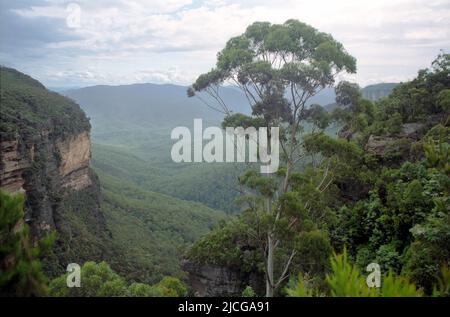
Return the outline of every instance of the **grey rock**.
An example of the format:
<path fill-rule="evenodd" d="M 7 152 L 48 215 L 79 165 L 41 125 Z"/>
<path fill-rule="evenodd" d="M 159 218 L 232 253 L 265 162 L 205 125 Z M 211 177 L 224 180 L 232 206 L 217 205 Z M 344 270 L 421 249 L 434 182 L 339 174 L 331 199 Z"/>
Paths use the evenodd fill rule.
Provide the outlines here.
<path fill-rule="evenodd" d="M 263 277 L 256 273 L 244 273 L 236 269 L 223 266 L 200 264 L 190 261 L 184 261 L 182 265 L 183 270 L 187 272 L 190 286 L 193 291 L 193 295 L 199 297 L 240 296 L 244 288 L 249 285 L 255 290 L 260 290 Z"/>
<path fill-rule="evenodd" d="M 425 124 L 423 123 L 415 122 L 417 123 L 407 123 L 402 125 L 402 129 L 401 132 L 404 136 L 411 137 L 415 137 L 419 136 L 421 131 L 425 128 Z"/>

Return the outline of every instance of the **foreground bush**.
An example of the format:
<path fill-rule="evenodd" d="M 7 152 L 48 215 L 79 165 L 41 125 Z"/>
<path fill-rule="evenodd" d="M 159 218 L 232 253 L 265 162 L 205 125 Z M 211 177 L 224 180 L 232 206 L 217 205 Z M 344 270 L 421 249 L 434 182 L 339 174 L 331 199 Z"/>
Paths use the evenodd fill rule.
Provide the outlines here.
<path fill-rule="evenodd" d="M 134 283 L 127 285 L 126 281 L 120 276 L 114 272 L 106 262 L 97 263 L 93 262 L 86 262 L 81 268 L 80 281 L 81 279 L 81 287 L 68 287 L 67 284 L 68 273 L 52 280 L 49 287 L 51 296 L 64 297 L 116 297 L 120 296 L 139 297 L 178 297 L 187 295 L 187 289 L 183 282 L 176 278 L 172 277 L 164 277 L 157 285 L 151 285 L 140 283 Z"/>

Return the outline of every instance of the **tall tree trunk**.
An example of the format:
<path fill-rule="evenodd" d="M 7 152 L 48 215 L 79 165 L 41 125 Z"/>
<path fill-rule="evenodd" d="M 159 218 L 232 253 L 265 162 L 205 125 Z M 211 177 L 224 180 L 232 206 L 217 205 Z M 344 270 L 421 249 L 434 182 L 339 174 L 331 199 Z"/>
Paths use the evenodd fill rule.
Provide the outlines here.
<path fill-rule="evenodd" d="M 273 297 L 274 289 L 274 274 L 273 270 L 274 260 L 274 243 L 272 235 L 272 233 L 268 233 L 268 239 L 267 243 L 268 243 L 267 262 L 267 266 L 266 287 L 266 297 Z"/>
<path fill-rule="evenodd" d="M 274 289 L 274 250 L 275 246 L 274 241 L 273 232 L 271 229 L 267 234 L 267 251 L 266 284 L 266 297 L 273 297 Z M 266 198 L 266 211 L 269 215 L 272 211 L 271 198 Z"/>
<path fill-rule="evenodd" d="M 296 138 L 297 129 L 299 122 L 295 121 L 291 127 L 292 131 L 291 130 L 290 145 L 292 148 L 287 159 L 286 166 L 286 172 L 283 184 L 282 193 L 286 193 L 288 191 L 289 185 L 289 181 L 291 170 L 293 167 L 293 159 L 294 151 L 293 149 Z M 296 110 L 294 113 L 294 118 L 295 116 Z"/>

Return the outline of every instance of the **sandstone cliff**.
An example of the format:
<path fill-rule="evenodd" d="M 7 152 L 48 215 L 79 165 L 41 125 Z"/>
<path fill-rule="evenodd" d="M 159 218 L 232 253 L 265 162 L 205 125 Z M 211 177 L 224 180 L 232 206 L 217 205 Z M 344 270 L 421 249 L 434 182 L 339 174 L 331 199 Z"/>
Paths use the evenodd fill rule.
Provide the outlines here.
<path fill-rule="evenodd" d="M 75 191 L 83 189 L 92 184 L 89 174 L 90 146 L 89 131 L 84 131 L 77 134 L 58 137 L 52 137 L 50 131 L 44 131 L 29 137 L 20 134 L 12 138 L 4 136 L 0 143 L 0 188 L 8 192 L 23 192 L 26 197 L 26 221 L 30 223 L 33 235 L 40 235 L 41 231 L 55 229 L 54 212 L 57 208 L 60 197 Z"/>
<path fill-rule="evenodd" d="M 246 286 L 250 286 L 259 293 L 263 293 L 263 288 L 262 281 L 264 281 L 263 277 L 259 274 L 255 272 L 243 272 L 239 269 L 235 269 L 225 266 L 202 264 L 197 263 L 193 261 L 185 261 L 182 266 L 184 271 L 188 273 L 188 280 L 192 293 L 191 295 L 197 297 L 211 297 L 234 296 L 241 296 L 243 290 Z"/>
<path fill-rule="evenodd" d="M 100 208 L 100 188 L 95 175 L 90 170 L 91 147 L 90 142 L 90 124 L 84 113 L 76 103 L 58 94 L 49 91 L 37 81 L 15 70 L 1 67 L 0 150 L 0 189 L 9 192 L 23 192 L 25 196 L 25 214 L 24 221 L 29 225 L 31 237 L 35 240 L 50 231 L 56 231 L 58 238 L 48 264 L 53 273 L 59 272 L 67 265 L 67 261 L 95 260 L 102 258 L 103 249 L 95 247 L 92 239 L 87 243 L 82 240 L 90 234 L 98 239 L 107 238 L 108 234 L 104 218 Z"/>

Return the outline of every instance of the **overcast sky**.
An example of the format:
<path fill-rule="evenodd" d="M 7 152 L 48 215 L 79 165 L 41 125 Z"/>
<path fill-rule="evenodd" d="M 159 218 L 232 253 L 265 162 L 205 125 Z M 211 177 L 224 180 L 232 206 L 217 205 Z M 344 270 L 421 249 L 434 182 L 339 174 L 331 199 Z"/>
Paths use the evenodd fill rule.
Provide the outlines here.
<path fill-rule="evenodd" d="M 427 67 L 442 49 L 446 52 L 450 52 L 450 0 L 341 0 L 337 1 L 313 0 L 289 0 L 285 1 L 265 0 L 236 1 L 232 0 L 127 0 L 65 1 L 1 0 L 0 25 L 0 64 L 16 68 L 36 78 L 51 87 L 82 86 L 97 84 L 125 84 L 143 82 L 189 84 L 201 73 L 207 71 L 214 66 L 216 54 L 230 37 L 240 34 L 254 21 L 268 21 L 274 23 L 281 23 L 290 18 L 298 19 L 334 36 L 358 60 L 358 73 L 353 79 L 364 86 L 371 83 L 404 81 L 414 77 L 418 69 Z"/>

